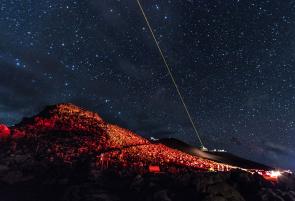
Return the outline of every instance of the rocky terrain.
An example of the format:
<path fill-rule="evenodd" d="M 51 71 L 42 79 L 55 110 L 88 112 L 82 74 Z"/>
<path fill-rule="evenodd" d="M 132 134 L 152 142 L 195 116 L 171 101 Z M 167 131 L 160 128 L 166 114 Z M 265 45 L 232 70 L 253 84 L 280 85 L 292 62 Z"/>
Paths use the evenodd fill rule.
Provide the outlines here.
<path fill-rule="evenodd" d="M 31 118 L 24 119 L 20 124 L 10 128 L 4 125 L 0 125 L 0 201 L 82 201 L 143 200 L 159 200 L 163 201 L 176 200 L 193 200 L 220 201 L 229 200 L 233 201 L 246 200 L 295 200 L 295 180 L 293 175 L 286 173 L 280 176 L 276 182 L 268 181 L 258 174 L 253 174 L 240 170 L 233 166 L 219 163 L 185 153 L 158 143 L 153 143 L 126 129 L 107 123 L 97 114 L 70 104 L 62 104 L 48 107 L 39 114 Z"/>

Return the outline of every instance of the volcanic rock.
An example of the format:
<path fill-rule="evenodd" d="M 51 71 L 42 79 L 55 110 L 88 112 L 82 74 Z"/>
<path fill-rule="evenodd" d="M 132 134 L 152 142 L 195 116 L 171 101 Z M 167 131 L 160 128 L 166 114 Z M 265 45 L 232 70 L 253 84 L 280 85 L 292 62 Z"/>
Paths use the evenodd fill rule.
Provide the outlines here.
<path fill-rule="evenodd" d="M 100 200 L 111 201 L 126 200 L 130 201 L 135 200 L 149 201 L 154 200 L 168 201 L 223 200 L 239 201 L 248 200 L 294 200 L 294 178 L 291 174 L 276 183 L 265 180 L 262 176 L 239 170 L 234 167 L 212 161 L 188 154 L 161 144 L 152 142 L 128 130 L 106 122 L 97 114 L 70 104 L 61 104 L 48 107 L 38 115 L 25 119 L 20 123 L 12 127 L 0 126 L 0 133 L 10 132 L 0 139 L 0 201 L 33 201 L 37 200 L 46 201 L 95 201 Z M 210 172 L 223 165 L 227 166 L 228 172 Z M 148 172 L 151 166 L 160 168 L 159 172 Z"/>

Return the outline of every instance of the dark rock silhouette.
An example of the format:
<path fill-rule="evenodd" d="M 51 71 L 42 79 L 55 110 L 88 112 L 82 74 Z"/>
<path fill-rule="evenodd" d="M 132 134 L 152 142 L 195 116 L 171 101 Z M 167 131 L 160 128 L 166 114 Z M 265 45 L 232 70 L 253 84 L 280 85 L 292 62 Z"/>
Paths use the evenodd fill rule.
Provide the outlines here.
<path fill-rule="evenodd" d="M 158 142 L 175 149 L 180 150 L 191 155 L 192 155 L 204 158 L 218 162 L 223 163 L 224 163 L 242 168 L 249 169 L 257 169 L 269 171 L 275 169 L 268 166 L 239 157 L 227 152 L 213 151 L 209 151 L 205 152 L 198 148 L 194 147 L 179 140 L 172 138 L 164 138 L 166 139 L 162 139 L 158 140 Z"/>

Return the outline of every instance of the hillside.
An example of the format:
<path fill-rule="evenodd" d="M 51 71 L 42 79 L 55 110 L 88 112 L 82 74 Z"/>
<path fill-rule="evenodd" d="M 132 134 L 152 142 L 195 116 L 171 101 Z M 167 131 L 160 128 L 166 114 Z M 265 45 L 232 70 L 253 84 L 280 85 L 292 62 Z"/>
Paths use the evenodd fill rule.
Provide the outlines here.
<path fill-rule="evenodd" d="M 10 128 L 10 135 L 7 139 L 9 143 L 15 143 L 16 149 L 12 151 L 17 151 L 24 148 L 35 154 L 45 156 L 49 161 L 58 160 L 62 160 L 68 163 L 72 163 L 83 154 L 92 154 L 96 161 L 96 165 L 99 166 L 106 161 L 108 164 L 113 163 L 119 166 L 128 166 L 137 167 L 144 171 L 148 170 L 147 166 L 154 165 L 160 166 L 164 169 L 170 168 L 174 171 L 176 166 L 207 171 L 210 169 L 220 169 L 229 170 L 234 167 L 187 154 L 181 151 L 170 148 L 162 144 L 155 144 L 126 129 L 107 123 L 97 114 L 83 109 L 71 104 L 60 104 L 47 107 L 40 113 L 33 117 L 24 119 L 23 121 L 15 126 Z"/>
<path fill-rule="evenodd" d="M 153 142 L 141 137 L 130 130 L 108 123 L 96 113 L 91 112 L 71 104 L 60 104 L 47 107 L 41 112 L 30 118 L 26 118 L 20 123 L 12 127 L 0 125 L 0 193 L 1 201 L 33 201 L 37 200 L 48 201 L 93 201 L 144 200 L 148 201 L 155 200 L 168 201 L 185 200 L 189 201 L 196 200 L 215 201 L 222 200 L 240 201 L 247 200 L 295 200 L 295 180 L 292 174 L 285 172 L 274 180 L 266 180 L 258 174 L 266 170 L 260 169 L 249 171 L 242 171 L 236 166 L 210 160 L 202 155 L 194 155 L 179 148 L 179 146 L 173 147 L 165 143 Z"/>

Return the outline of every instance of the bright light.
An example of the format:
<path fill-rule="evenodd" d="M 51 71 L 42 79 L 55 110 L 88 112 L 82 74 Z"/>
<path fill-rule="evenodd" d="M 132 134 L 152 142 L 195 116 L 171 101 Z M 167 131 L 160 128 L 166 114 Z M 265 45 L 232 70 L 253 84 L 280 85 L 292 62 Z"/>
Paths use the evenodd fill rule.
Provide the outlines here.
<path fill-rule="evenodd" d="M 279 171 L 271 171 L 270 174 L 270 176 L 276 178 L 274 177 L 278 177 L 281 176 L 281 172 Z"/>

